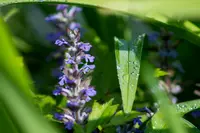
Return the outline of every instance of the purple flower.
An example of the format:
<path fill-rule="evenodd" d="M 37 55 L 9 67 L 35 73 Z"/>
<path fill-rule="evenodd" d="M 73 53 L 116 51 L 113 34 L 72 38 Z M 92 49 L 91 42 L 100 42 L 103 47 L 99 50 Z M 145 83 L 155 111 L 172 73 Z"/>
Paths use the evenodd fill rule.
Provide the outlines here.
<path fill-rule="evenodd" d="M 152 114 L 152 111 L 146 107 L 142 108 L 138 108 L 135 110 L 142 112 L 147 112 L 148 114 Z"/>
<path fill-rule="evenodd" d="M 85 54 L 83 58 L 85 58 L 85 61 L 88 62 L 94 62 L 95 57 L 90 55 L 91 54 Z"/>
<path fill-rule="evenodd" d="M 89 87 L 91 88 L 85 89 L 81 92 L 83 92 L 85 96 L 95 96 L 96 94 L 96 92 L 93 87 Z"/>
<path fill-rule="evenodd" d="M 84 43 L 82 42 L 80 43 L 79 44 L 79 48 L 82 50 L 86 52 L 88 52 L 92 46 L 88 43 Z"/>
<path fill-rule="evenodd" d="M 134 118 L 133 121 L 133 125 L 137 124 L 138 122 L 138 125 L 142 125 L 142 121 L 141 120 L 140 121 L 141 117 L 136 117 L 138 118 Z"/>
<path fill-rule="evenodd" d="M 54 119 L 55 118 L 59 120 L 61 120 L 65 117 L 64 116 L 63 114 L 55 113 L 54 115 Z"/>
<path fill-rule="evenodd" d="M 75 64 L 75 62 L 73 58 L 70 58 L 64 61 L 66 62 L 64 63 L 69 64 Z"/>
<path fill-rule="evenodd" d="M 69 18 L 70 17 L 74 17 L 76 13 L 82 11 L 82 9 L 77 7 L 73 6 L 68 13 Z"/>
<path fill-rule="evenodd" d="M 69 5 L 63 4 L 58 4 L 56 8 L 57 11 L 60 11 L 65 10 L 68 6 Z"/>
<path fill-rule="evenodd" d="M 66 129 L 71 130 L 72 130 L 73 126 L 74 126 L 73 122 L 69 121 L 64 123 Z"/>
<path fill-rule="evenodd" d="M 69 46 L 69 44 L 66 40 L 65 42 L 65 39 L 57 39 L 55 42 L 56 45 L 61 46 L 65 44 Z"/>
<path fill-rule="evenodd" d="M 93 70 L 95 67 L 95 65 L 89 65 L 85 64 L 81 69 L 83 70 L 83 73 L 87 73 L 89 70 Z"/>
<path fill-rule="evenodd" d="M 53 91 L 53 95 L 57 96 L 61 94 L 62 90 L 60 87 L 57 87 L 57 89 Z"/>
<path fill-rule="evenodd" d="M 87 102 L 89 102 L 91 99 L 88 95 L 85 100 Z"/>
<path fill-rule="evenodd" d="M 72 110 L 76 110 L 80 107 L 79 103 L 73 101 L 69 101 L 67 104 L 67 107 L 71 109 Z"/>
<path fill-rule="evenodd" d="M 72 22 L 71 24 L 70 22 L 69 29 L 71 30 L 80 29 L 81 27 L 82 26 L 78 23 Z"/>
<path fill-rule="evenodd" d="M 70 83 L 68 84 L 73 84 L 75 82 L 73 80 L 67 79 L 69 78 L 65 75 L 64 75 L 59 78 L 60 79 L 59 84 L 59 85 L 63 86 L 65 84 Z"/>

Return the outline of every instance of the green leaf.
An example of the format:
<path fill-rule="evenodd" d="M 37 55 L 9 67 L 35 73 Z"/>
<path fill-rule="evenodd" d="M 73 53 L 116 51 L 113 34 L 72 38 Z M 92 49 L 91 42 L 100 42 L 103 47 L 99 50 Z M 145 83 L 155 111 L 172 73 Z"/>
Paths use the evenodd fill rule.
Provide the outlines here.
<path fill-rule="evenodd" d="M 85 133 L 85 131 L 84 131 L 82 126 L 78 124 L 75 124 L 74 127 L 74 133 Z"/>
<path fill-rule="evenodd" d="M 114 126 L 121 125 L 125 124 L 125 123 L 130 121 L 139 116 L 143 114 L 141 113 L 136 111 L 132 111 L 128 114 L 126 114 L 121 110 L 119 111 L 115 114 L 115 117 L 114 115 L 110 121 L 111 122 L 107 124 L 106 127 L 109 126 Z"/>
<path fill-rule="evenodd" d="M 157 100 L 160 106 L 159 111 L 161 112 L 155 114 L 151 120 L 150 124 L 152 124 L 148 127 L 157 128 L 158 126 L 159 130 L 165 126 L 164 122 L 165 124 L 169 126 L 170 132 L 175 133 L 186 133 L 185 129 L 181 121 L 180 122 L 180 117 L 177 113 L 174 106 L 169 104 L 170 102 L 170 101 L 165 91 L 163 91 L 160 87 L 159 89 L 158 79 L 157 79 L 153 76 L 155 71 L 155 70 L 148 62 L 144 62 L 142 63 L 141 74 L 141 78 L 147 85 L 147 86 L 152 92 L 153 97 Z M 161 117 L 161 121 L 160 119 Z"/>
<path fill-rule="evenodd" d="M 106 124 L 109 120 L 114 114 L 113 112 L 115 112 L 117 108 L 117 105 L 110 106 L 112 105 L 112 103 L 113 99 L 110 100 L 110 101 L 102 105 L 98 104 L 100 103 L 94 102 L 92 109 L 92 113 L 89 116 L 87 125 L 86 126 L 86 133 L 90 133 L 96 128 L 100 125 L 102 125 Z"/>
<path fill-rule="evenodd" d="M 169 127 L 169 126 L 164 119 L 164 116 L 163 115 L 159 110 L 151 119 L 147 124 L 147 126 L 145 130 L 145 133 L 150 133 L 148 132 L 157 133 L 168 133 L 170 132 Z M 187 130 L 192 133 L 200 133 L 200 130 L 191 123 L 183 118 L 180 118 L 181 123 L 182 123 Z"/>
<path fill-rule="evenodd" d="M 1 43 L 0 48 L 0 82 L 1 80 L 0 89 L 0 101 L 2 105 L 1 107 L 4 107 L 6 113 L 7 113 L 8 117 L 2 117 L 6 119 L 7 119 L 13 123 L 14 124 L 8 123 L 10 127 L 15 126 L 14 128 L 18 130 L 21 133 L 58 133 L 58 132 L 51 124 L 47 123 L 43 117 L 36 110 L 33 106 L 33 105 L 30 99 L 33 95 L 30 90 L 33 87 L 29 85 L 30 78 L 29 80 L 28 74 L 24 70 L 24 66 L 23 69 L 17 64 L 18 62 L 16 58 L 18 55 L 12 44 L 12 40 L 6 29 L 2 19 L 0 17 L 0 35 L 1 33 L 0 40 Z M 1 127 L 1 132 L 5 132 L 8 131 L 5 126 Z M 4 123 L 4 119 L 0 119 L 0 123 Z"/>
<path fill-rule="evenodd" d="M 32 84 L 27 84 L 31 82 L 30 78 L 25 69 L 25 67 L 22 69 L 16 57 L 20 57 L 19 56 L 13 46 L 12 37 L 10 37 L 8 32 L 6 28 L 2 19 L 0 17 L 0 35 L 1 33 L 0 40 L 1 43 L 0 48 L 0 69 L 2 73 L 3 74 L 8 76 L 10 81 L 11 80 L 14 83 L 17 88 L 21 89 L 21 91 L 28 97 L 26 98 L 34 96 L 33 92 L 32 94 L 33 86 L 30 85 Z M 11 62 L 12 60 L 12 64 Z"/>
<path fill-rule="evenodd" d="M 155 69 L 155 77 L 160 77 L 168 75 L 168 73 L 164 71 L 163 72 L 160 68 L 156 68 L 158 69 Z"/>
<path fill-rule="evenodd" d="M 191 133 L 200 133 L 200 130 L 190 122 L 187 120 L 183 118 L 182 117 L 182 121 L 184 122 L 185 127 L 187 127 L 188 131 Z"/>
<path fill-rule="evenodd" d="M 56 102 L 51 96 L 41 95 L 37 95 L 33 98 L 35 99 L 35 103 L 40 109 L 43 114 L 46 114 L 51 113 L 52 109 L 56 104 Z"/>
<path fill-rule="evenodd" d="M 137 0 L 89 0 L 0 0 L 0 6 L 16 3 L 59 3 L 69 3 L 85 5 L 90 6 L 101 7 L 119 11 L 125 12 L 133 15 L 144 16 L 152 12 L 155 13 L 159 13 L 167 15 L 165 16 L 170 16 L 176 19 L 179 15 L 182 18 L 194 18 L 198 17 L 197 12 L 200 12 L 200 7 L 199 9 L 200 1 L 198 0 L 189 0 L 191 1 L 183 0 L 175 0 L 177 1 L 171 0 L 166 1 L 156 0 L 145 1 Z M 186 5 L 188 6 L 186 8 L 185 4 Z"/>
<path fill-rule="evenodd" d="M 116 45 L 115 52 L 117 65 L 118 77 L 121 91 L 123 106 L 124 112 L 127 113 L 131 112 L 133 103 L 135 98 L 135 94 L 136 92 L 139 74 L 140 66 L 140 62 L 142 53 L 142 49 L 144 41 L 145 35 L 141 35 L 135 40 L 133 44 L 129 44 L 124 41 L 115 38 L 115 47 Z"/>
<path fill-rule="evenodd" d="M 184 103 L 179 103 L 175 105 L 176 109 L 177 112 L 182 116 L 190 112 L 199 108 L 200 108 L 200 100 L 191 100 L 193 101 L 182 102 Z"/>

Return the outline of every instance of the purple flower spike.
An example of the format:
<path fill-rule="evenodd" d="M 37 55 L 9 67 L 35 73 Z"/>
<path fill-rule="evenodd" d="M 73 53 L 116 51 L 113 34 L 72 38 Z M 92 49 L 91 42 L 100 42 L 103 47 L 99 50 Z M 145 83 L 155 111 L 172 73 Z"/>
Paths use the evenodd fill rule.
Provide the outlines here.
<path fill-rule="evenodd" d="M 90 55 L 91 54 L 85 54 L 85 56 L 84 57 L 86 62 L 92 62 L 90 63 L 94 62 L 95 57 Z"/>
<path fill-rule="evenodd" d="M 81 27 L 82 26 L 78 23 L 72 22 L 69 26 L 70 31 L 71 30 L 80 29 Z"/>
<path fill-rule="evenodd" d="M 69 5 L 62 4 L 58 4 L 56 8 L 57 11 L 61 11 L 66 9 L 68 6 Z"/>
<path fill-rule="evenodd" d="M 79 48 L 82 50 L 86 52 L 88 52 L 92 46 L 88 43 L 82 43 L 82 41 L 79 45 Z"/>
<path fill-rule="evenodd" d="M 69 43 L 63 39 L 57 39 L 55 43 L 56 45 L 61 46 L 65 44 L 69 46 Z"/>
<path fill-rule="evenodd" d="M 57 120 L 61 120 L 65 117 L 64 116 L 63 114 L 56 113 L 54 114 L 54 118 L 56 118 Z"/>
<path fill-rule="evenodd" d="M 62 89 L 59 87 L 57 87 L 57 89 L 53 91 L 53 95 L 57 96 L 61 94 Z"/>
<path fill-rule="evenodd" d="M 74 126 L 73 122 L 67 121 L 69 122 L 64 123 L 66 129 L 71 130 L 72 130 L 73 126 Z"/>

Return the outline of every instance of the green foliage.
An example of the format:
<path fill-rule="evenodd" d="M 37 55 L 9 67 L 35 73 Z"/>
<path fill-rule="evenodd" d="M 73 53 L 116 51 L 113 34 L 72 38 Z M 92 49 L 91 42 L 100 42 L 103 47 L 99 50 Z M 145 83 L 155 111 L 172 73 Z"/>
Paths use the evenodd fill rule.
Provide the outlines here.
<path fill-rule="evenodd" d="M 92 109 L 92 112 L 89 117 L 88 120 L 88 122 L 86 126 L 86 133 L 91 133 L 94 129 L 100 125 L 102 125 L 106 124 L 109 120 L 110 118 L 111 120 L 111 116 L 113 116 L 115 111 L 117 110 L 117 105 L 112 105 L 112 103 L 113 99 L 110 100 L 110 101 L 102 105 L 98 104 L 100 103 L 94 102 Z"/>
<path fill-rule="evenodd" d="M 156 68 L 158 69 L 155 69 L 155 73 L 154 76 L 156 77 L 160 77 L 168 75 L 168 73 L 164 71 L 163 72 L 160 68 Z"/>
<path fill-rule="evenodd" d="M 163 114 L 159 111 L 151 118 L 152 119 L 148 122 L 147 127 L 145 130 L 145 133 L 151 133 L 149 132 L 158 133 L 166 133 L 170 132 L 169 127 L 169 126 L 164 119 L 164 118 Z M 186 129 L 190 132 L 195 133 L 200 133 L 200 131 L 191 123 L 183 118 L 180 118 L 180 122 L 182 123 L 185 128 Z"/>
<path fill-rule="evenodd" d="M 137 87 L 138 77 L 139 77 L 140 63 L 142 53 L 142 49 L 144 41 L 144 35 L 141 35 L 135 40 L 133 44 L 129 44 L 116 38 L 115 39 L 115 44 L 116 46 L 115 51 L 117 66 L 118 76 L 121 92 L 123 104 L 124 112 L 126 113 L 130 113 L 132 109 L 133 104 Z"/>
<path fill-rule="evenodd" d="M 146 62 L 143 62 L 142 66 L 144 66 L 141 68 L 142 72 L 141 76 L 144 81 L 151 90 L 153 95 L 156 100 L 158 100 L 160 106 L 160 110 L 161 114 L 157 114 L 157 112 L 154 116 L 155 120 L 152 118 L 150 122 L 152 123 L 153 122 L 159 126 L 163 126 L 165 125 L 161 123 L 165 122 L 168 125 L 172 133 L 186 133 L 185 129 L 182 124 L 180 120 L 180 116 L 178 116 L 176 112 L 174 107 L 173 106 L 169 104 L 169 100 L 167 95 L 163 90 L 158 87 L 158 80 L 153 77 L 155 69 L 154 71 L 154 69 L 151 65 Z M 159 121 L 158 120 L 160 120 L 160 116 L 162 116 L 164 121 L 163 122 Z M 153 125 L 151 124 L 151 126 L 155 126 Z M 144 67 L 145 65 L 145 69 Z M 157 117 L 158 119 L 157 121 Z"/>
<path fill-rule="evenodd" d="M 40 110 L 43 114 L 47 114 L 52 111 L 52 109 L 56 104 L 56 102 L 52 97 L 44 95 L 37 95 L 34 97 L 35 103 L 35 104 Z"/>
<path fill-rule="evenodd" d="M 1 126 L 1 131 L 4 132 L 8 131 L 7 127 L 8 126 L 11 127 L 12 132 L 29 133 L 58 133 L 58 131 L 51 125 L 44 120 L 35 109 L 30 101 L 30 99 L 33 95 L 30 90 L 32 88 L 30 85 L 28 74 L 24 70 L 24 66 L 23 68 L 17 63 L 19 63 L 16 58 L 18 55 L 16 51 L 12 45 L 12 39 L 11 39 L 3 22 L 1 18 L 0 20 L 0 35 L 1 33 L 0 40 L 1 44 L 0 53 L 0 61 L 1 59 L 0 66 L 0 80 L 1 82 L 0 87 L 0 91 L 1 103 L 3 108 L 5 116 L 1 118 L 0 123 L 2 123 L 7 122 L 7 126 Z M 9 121 L 13 121 L 12 122 L 8 122 Z"/>
<path fill-rule="evenodd" d="M 128 122 L 141 115 L 144 115 L 142 113 L 134 111 L 132 111 L 128 114 L 126 114 L 121 110 L 119 111 L 114 115 L 110 121 L 106 126 L 113 126 L 122 125 Z"/>
<path fill-rule="evenodd" d="M 190 112 L 199 108 L 200 108 L 200 100 L 192 100 L 194 101 L 189 101 L 181 103 L 175 105 L 176 109 L 177 112 L 182 116 Z"/>

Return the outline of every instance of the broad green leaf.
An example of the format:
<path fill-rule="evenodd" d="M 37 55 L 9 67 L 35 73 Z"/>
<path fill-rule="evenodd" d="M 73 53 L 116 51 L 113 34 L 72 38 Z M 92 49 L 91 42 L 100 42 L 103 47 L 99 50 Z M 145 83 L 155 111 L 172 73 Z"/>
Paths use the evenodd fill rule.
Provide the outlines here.
<path fill-rule="evenodd" d="M 166 123 L 166 126 L 167 124 L 169 128 L 172 133 L 186 133 L 186 131 L 181 121 L 180 120 L 180 115 L 179 117 L 174 106 L 172 105 L 170 105 L 170 101 L 166 93 L 166 92 L 159 88 L 158 83 L 158 78 L 157 80 L 154 76 L 154 73 L 155 69 L 148 63 L 143 61 L 141 71 L 142 72 L 141 75 L 142 80 L 146 83 L 148 88 L 152 91 L 152 95 L 154 96 L 155 100 L 157 100 L 160 106 L 159 111 L 160 111 L 160 115 L 156 113 L 153 117 L 150 123 L 151 123 L 150 128 L 151 126 L 153 127 L 156 123 L 159 128 L 163 128 L 158 126 L 163 126 L 165 125 L 161 123 Z M 157 121 L 161 118 L 159 117 L 163 118 L 162 121 Z M 152 122 L 154 122 L 153 126 L 152 123 Z"/>
<path fill-rule="evenodd" d="M 27 96 L 32 97 L 33 95 L 32 91 L 33 86 L 31 86 L 30 81 L 31 81 L 25 69 L 25 67 L 22 69 L 16 57 L 20 57 L 19 56 L 13 46 L 12 37 L 10 37 L 8 31 L 5 26 L 3 21 L 0 17 L 0 35 L 1 33 L 0 40 L 1 43 L 0 48 L 0 71 L 5 75 L 14 83 L 17 88 L 21 89 L 22 92 Z"/>
<path fill-rule="evenodd" d="M 82 126 L 77 124 L 75 124 L 74 127 L 74 133 L 85 133 L 85 132 Z"/>
<path fill-rule="evenodd" d="M 16 127 L 15 128 L 14 124 L 8 115 L 8 114 L 4 108 L 4 107 L 0 102 L 0 119 L 1 117 L 0 123 L 1 127 L 0 125 L 0 130 L 1 132 L 10 133 L 18 133 L 18 131 Z"/>
<path fill-rule="evenodd" d="M 0 48 L 0 82 L 1 80 L 0 89 L 0 101 L 4 108 L 6 112 L 16 129 L 20 129 L 19 130 L 20 133 L 58 133 L 58 131 L 51 125 L 45 121 L 39 113 L 35 109 L 30 101 L 30 97 L 34 96 L 33 95 L 31 91 L 32 87 L 30 84 L 29 86 L 30 80 L 25 70 L 24 72 L 24 66 L 23 68 L 17 63 L 19 63 L 17 59 L 18 55 L 12 44 L 12 40 L 7 31 L 4 24 L 2 19 L 0 17 L 0 35 L 1 33 L 0 40 L 1 43 Z M 6 126 L 2 128 L 2 132 L 6 131 Z M 3 119 L 0 119 L 1 123 L 3 122 Z"/>
<path fill-rule="evenodd" d="M 194 101 L 189 101 L 181 103 L 179 103 L 175 105 L 176 109 L 177 112 L 182 116 L 190 112 L 199 108 L 200 108 L 200 100 L 192 100 Z"/>
<path fill-rule="evenodd" d="M 147 124 L 147 128 L 145 129 L 145 133 L 150 133 L 148 132 L 157 133 L 168 133 L 170 132 L 169 127 L 169 126 L 164 119 L 164 116 L 163 115 L 159 110 L 151 119 Z M 180 118 L 181 123 L 184 125 L 185 129 L 187 129 L 189 132 L 194 133 L 200 133 L 200 130 L 191 123 L 183 118 Z"/>
<path fill-rule="evenodd" d="M 139 75 L 140 67 L 140 62 L 142 53 L 142 49 L 144 41 L 145 35 L 141 35 L 135 40 L 133 44 L 129 44 L 124 41 L 115 38 L 115 53 L 117 66 L 118 76 L 121 91 L 123 106 L 124 112 L 127 113 L 131 112 L 133 103 L 135 98 L 135 94 L 136 92 L 138 79 Z"/>
<path fill-rule="evenodd" d="M 101 7 L 106 8 L 117 11 L 121 11 L 128 14 L 140 17 L 140 18 L 145 19 L 152 22 L 154 25 L 162 27 L 163 25 L 168 27 L 168 29 L 173 29 L 175 35 L 185 39 L 193 43 L 194 44 L 199 45 L 200 43 L 200 37 L 199 32 L 195 32 L 200 29 L 196 25 L 189 21 L 171 22 L 169 21 L 172 19 L 180 19 L 178 20 L 184 19 L 191 18 L 195 19 L 199 17 L 196 13 L 196 12 L 200 11 L 200 8 L 197 7 L 197 5 L 200 5 L 200 1 L 198 0 L 192 0 L 188 1 L 186 0 L 166 1 L 156 0 L 144 1 L 136 0 L 132 1 L 118 0 L 69 0 L 65 1 L 61 0 L 1 0 L 0 2 L 0 6 L 4 6 L 9 4 L 18 3 L 68 3 L 79 4 L 85 6 Z M 187 7 L 184 6 L 187 5 Z M 180 6 L 175 6 L 178 5 Z"/>
<path fill-rule="evenodd" d="M 115 114 L 112 112 L 115 112 L 117 108 L 117 106 L 115 105 L 111 106 L 112 104 L 113 99 L 110 100 L 110 101 L 102 105 L 98 104 L 100 103 L 94 102 L 92 109 L 92 113 L 89 116 L 87 125 L 86 126 L 86 133 L 91 133 L 94 129 L 100 125 L 106 124 L 106 122 Z"/>
<path fill-rule="evenodd" d="M 125 123 L 130 121 L 139 116 L 145 115 L 140 112 L 135 111 L 131 111 L 129 114 L 125 114 L 124 112 L 120 110 L 121 111 L 119 111 L 114 115 L 110 121 L 106 126 L 106 127 L 109 126 L 114 126 L 121 125 L 125 124 Z"/>
<path fill-rule="evenodd" d="M 172 17 L 176 19 L 179 15 L 182 18 L 194 18 L 198 17 L 197 12 L 200 12 L 200 1 L 198 0 L 189 0 L 191 1 L 185 0 L 175 0 L 177 1 L 171 0 L 166 1 L 160 0 L 152 0 L 148 1 L 134 0 L 1 0 L 0 2 L 0 6 L 16 3 L 68 3 L 79 4 L 83 5 L 101 7 L 116 10 L 139 16 L 144 16 L 152 12 L 155 13 L 159 13 Z"/>
<path fill-rule="evenodd" d="M 1 101 L 5 108 L 5 109 L 9 116 L 12 121 L 16 127 L 20 129 L 20 133 L 55 133 L 59 132 L 57 130 L 53 128 L 53 125 L 51 125 L 45 121 L 39 113 L 35 109 L 30 103 L 30 102 L 25 99 L 20 93 L 20 90 L 6 77 L 1 73 L 0 74 L 0 82 L 1 80 L 0 89 L 1 87 L 0 92 Z"/>

